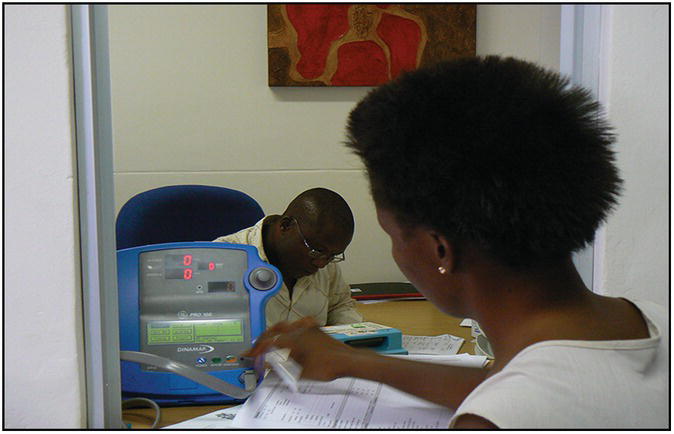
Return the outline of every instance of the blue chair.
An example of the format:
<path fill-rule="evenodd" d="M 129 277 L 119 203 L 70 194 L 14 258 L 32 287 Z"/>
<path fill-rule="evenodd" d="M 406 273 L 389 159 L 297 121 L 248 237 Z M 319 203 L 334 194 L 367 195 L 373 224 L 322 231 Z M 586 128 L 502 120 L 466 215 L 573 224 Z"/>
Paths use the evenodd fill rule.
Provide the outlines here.
<path fill-rule="evenodd" d="M 170 242 L 193 241 L 211 241 L 220 236 L 230 234 L 251 226 L 265 216 L 261 207 L 253 198 L 242 192 L 224 187 L 197 185 L 172 185 L 153 189 L 138 194 L 127 201 L 118 214 L 116 221 L 116 241 L 118 250 L 132 247 Z"/>

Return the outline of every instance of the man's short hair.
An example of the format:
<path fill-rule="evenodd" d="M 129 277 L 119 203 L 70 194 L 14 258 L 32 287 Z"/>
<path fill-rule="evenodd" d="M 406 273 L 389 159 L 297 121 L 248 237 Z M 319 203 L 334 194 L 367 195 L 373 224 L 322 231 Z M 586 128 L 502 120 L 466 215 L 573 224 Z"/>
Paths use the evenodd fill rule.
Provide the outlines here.
<path fill-rule="evenodd" d="M 371 91 L 352 111 L 349 118 L 347 145 L 363 160 L 368 172 L 373 197 L 377 205 L 393 212 L 401 222 L 434 228 L 459 246 L 466 242 L 477 246 L 503 264 L 516 268 L 563 258 L 592 241 L 597 228 L 615 205 L 622 185 L 611 148 L 615 137 L 588 91 L 569 85 L 569 80 L 533 64 L 512 58 L 488 57 L 465 58 L 410 72 Z"/>
<path fill-rule="evenodd" d="M 352 235 L 354 231 L 354 218 L 351 210 L 345 199 L 337 193 L 331 190 L 325 188 L 317 187 L 305 191 L 301 193 L 294 199 L 293 199 L 284 213 L 286 215 L 297 217 L 302 217 L 306 223 L 318 228 L 329 226 L 334 226 L 339 228 L 346 234 Z"/>

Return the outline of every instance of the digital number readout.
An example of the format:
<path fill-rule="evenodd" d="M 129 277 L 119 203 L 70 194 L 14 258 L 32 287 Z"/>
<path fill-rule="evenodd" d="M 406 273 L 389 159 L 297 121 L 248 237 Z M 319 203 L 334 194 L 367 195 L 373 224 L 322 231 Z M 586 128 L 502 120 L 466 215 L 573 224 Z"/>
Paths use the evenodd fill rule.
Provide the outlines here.
<path fill-rule="evenodd" d="M 186 254 L 174 255 L 166 255 L 164 261 L 165 279 L 174 279 L 191 280 L 193 277 L 195 269 L 201 271 L 213 271 L 217 268 L 215 262 L 211 260 L 202 260 L 194 257 L 190 254 Z"/>

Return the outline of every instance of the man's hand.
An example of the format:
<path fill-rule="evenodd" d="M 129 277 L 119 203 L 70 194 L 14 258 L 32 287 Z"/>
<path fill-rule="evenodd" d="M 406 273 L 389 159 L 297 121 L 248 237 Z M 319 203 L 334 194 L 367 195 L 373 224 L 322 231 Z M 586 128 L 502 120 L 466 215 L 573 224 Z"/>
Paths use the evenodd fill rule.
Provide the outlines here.
<path fill-rule="evenodd" d="M 290 357 L 302 366 L 302 378 L 324 381 L 329 381 L 347 374 L 349 365 L 356 351 L 352 348 L 322 332 L 314 319 L 310 317 L 306 317 L 292 323 L 284 322 L 276 324 L 264 332 L 257 340 L 253 348 L 241 355 L 245 357 L 258 357 L 267 352 L 271 347 L 284 348 L 290 349 Z"/>

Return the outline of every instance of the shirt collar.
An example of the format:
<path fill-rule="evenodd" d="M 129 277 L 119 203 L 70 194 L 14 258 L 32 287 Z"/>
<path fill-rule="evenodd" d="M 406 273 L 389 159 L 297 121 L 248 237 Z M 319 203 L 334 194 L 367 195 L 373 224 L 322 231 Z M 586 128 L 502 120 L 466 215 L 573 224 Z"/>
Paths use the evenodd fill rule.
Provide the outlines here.
<path fill-rule="evenodd" d="M 250 236 L 249 243 L 255 246 L 258 250 L 259 255 L 262 260 L 269 263 L 268 258 L 263 245 L 262 229 L 264 221 L 267 217 L 264 217 L 255 224 L 250 232 Z"/>

